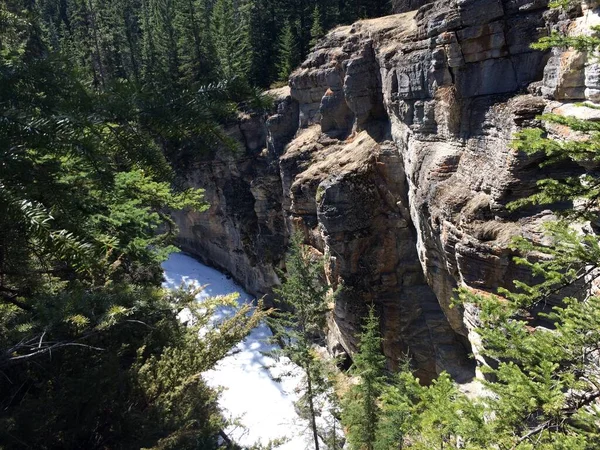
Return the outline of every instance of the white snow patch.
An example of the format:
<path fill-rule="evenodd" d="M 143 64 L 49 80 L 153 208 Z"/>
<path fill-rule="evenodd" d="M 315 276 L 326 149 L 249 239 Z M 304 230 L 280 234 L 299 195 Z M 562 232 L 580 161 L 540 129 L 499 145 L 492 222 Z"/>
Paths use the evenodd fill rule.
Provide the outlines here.
<path fill-rule="evenodd" d="M 242 427 L 231 426 L 226 432 L 234 441 L 243 446 L 248 446 L 258 443 L 266 444 L 270 441 L 281 438 L 288 438 L 287 442 L 278 448 L 285 450 L 301 450 L 312 448 L 307 421 L 299 417 L 294 408 L 294 403 L 299 398 L 296 389 L 301 380 L 299 369 L 289 361 L 278 361 L 263 354 L 277 347 L 267 341 L 273 335 L 268 327 L 263 324 L 253 330 L 251 334 L 212 370 L 203 374 L 208 384 L 213 387 L 221 386 L 225 389 L 220 397 L 220 405 L 229 418 L 238 418 Z M 239 292 L 239 304 L 252 302 L 253 298 L 242 290 L 235 282 L 216 270 L 206 266 L 191 257 L 181 254 L 172 254 L 163 265 L 165 279 L 164 286 L 171 289 L 178 288 L 182 283 L 206 287 L 198 297 L 199 301 L 211 297 Z M 291 371 L 293 376 L 284 376 L 279 383 L 273 379 Z"/>

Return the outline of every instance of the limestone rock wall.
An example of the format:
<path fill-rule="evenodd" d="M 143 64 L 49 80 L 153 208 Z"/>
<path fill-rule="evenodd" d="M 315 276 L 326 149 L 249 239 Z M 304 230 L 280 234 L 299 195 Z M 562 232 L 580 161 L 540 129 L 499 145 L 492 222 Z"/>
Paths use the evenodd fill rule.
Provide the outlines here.
<path fill-rule="evenodd" d="M 544 111 L 575 112 L 565 101 L 596 99 L 599 91 L 596 60 L 572 51 L 545 53 L 531 50 L 530 44 L 554 28 L 578 33 L 599 21 L 593 4 L 559 14 L 547 10 L 545 0 L 437 0 L 401 14 L 356 23 L 331 31 L 290 78 L 290 88 L 276 91 L 276 108 L 268 118 L 244 117 L 232 131 L 246 145 L 243 154 L 219 153 L 190 172 L 189 184 L 205 188 L 211 208 L 207 214 L 178 213 L 183 248 L 232 273 L 251 293 L 268 295 L 278 282 L 275 268 L 282 267 L 284 247 L 292 230 L 302 231 L 310 245 L 327 256 L 328 278 L 333 287 L 342 287 L 330 314 L 328 341 L 331 352 L 356 350 L 356 336 L 368 304 L 374 304 L 380 314 L 385 352 L 392 368 L 404 354 L 409 354 L 424 382 L 446 369 L 459 381 L 473 376 L 474 368 L 467 355 L 473 350 L 477 357 L 476 339 L 472 332 L 478 317 L 473 307 L 466 311 L 452 304 L 454 289 L 460 285 L 489 291 L 527 277 L 512 261 L 508 244 L 514 235 L 539 236 L 539 223 L 549 218 L 550 211 L 532 210 L 510 213 L 505 204 L 533 192 L 536 180 L 552 171 L 577 173 L 581 167 L 551 167 L 541 175 L 537 160 L 514 151 L 510 145 L 513 134 L 521 128 L 538 124 L 536 116 Z M 401 11 L 411 2 L 397 2 Z"/>
<path fill-rule="evenodd" d="M 198 163 L 186 173 L 186 185 L 204 188 L 206 201 L 211 205 L 208 212 L 180 211 L 173 213 L 180 230 L 178 244 L 181 249 L 230 274 L 250 293 L 259 297 L 270 292 L 271 287 L 277 285 L 279 280 L 276 270 L 280 265 L 288 234 L 282 208 L 282 191 L 277 158 L 283 147 L 279 140 L 284 139 L 289 140 L 297 128 L 297 104 L 284 96 L 278 103 L 279 110 L 266 123 L 264 117 L 241 116 L 238 123 L 230 126 L 227 131 L 241 144 L 235 153 L 228 149 L 218 149 L 204 161 Z M 264 147 L 267 140 L 271 142 L 270 151 Z"/>

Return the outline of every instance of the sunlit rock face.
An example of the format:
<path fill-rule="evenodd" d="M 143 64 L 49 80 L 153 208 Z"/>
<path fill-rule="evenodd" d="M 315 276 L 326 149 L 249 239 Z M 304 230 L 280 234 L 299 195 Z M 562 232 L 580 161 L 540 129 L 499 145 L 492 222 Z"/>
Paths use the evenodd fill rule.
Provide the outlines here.
<path fill-rule="evenodd" d="M 446 370 L 459 380 L 467 380 L 474 372 L 471 350 L 479 358 L 473 329 L 477 323 L 477 309 L 453 305 L 454 291 L 459 285 L 489 292 L 528 276 L 513 263 L 508 244 L 516 234 L 540 239 L 539 225 L 552 214 L 543 210 L 508 212 L 506 204 L 533 193 L 536 181 L 551 174 L 580 173 L 581 167 L 549 167 L 541 174 L 537 159 L 512 150 L 511 141 L 514 133 L 526 126 L 538 126 L 537 116 L 545 111 L 592 116 L 596 110 L 574 108 L 565 101 L 595 100 L 599 90 L 597 59 L 571 51 L 547 53 L 533 51 L 529 45 L 551 29 L 582 32 L 599 21 L 595 4 L 560 14 L 548 11 L 543 0 L 439 0 L 400 14 L 356 23 L 331 31 L 292 75 L 288 87 L 274 92 L 275 106 L 269 117 L 242 117 L 232 131 L 244 145 L 240 154 L 221 151 L 189 173 L 188 184 L 205 188 L 211 207 L 207 214 L 179 213 L 182 247 L 227 270 L 255 295 L 270 294 L 278 281 L 276 268 L 282 268 L 284 248 L 292 229 L 303 232 L 307 243 L 326 256 L 328 282 L 339 291 L 329 319 L 328 342 L 331 352 L 355 352 L 361 319 L 372 303 L 380 314 L 385 353 L 392 369 L 405 354 L 411 358 L 423 382 Z M 411 2 L 398 2 L 399 11 L 406 11 Z"/>

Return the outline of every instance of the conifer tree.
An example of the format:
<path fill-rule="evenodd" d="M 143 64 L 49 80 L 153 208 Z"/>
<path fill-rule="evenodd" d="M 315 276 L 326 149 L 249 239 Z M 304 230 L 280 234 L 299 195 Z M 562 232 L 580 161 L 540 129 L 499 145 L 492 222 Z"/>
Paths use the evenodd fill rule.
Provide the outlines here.
<path fill-rule="evenodd" d="M 217 0 L 213 7 L 211 18 L 211 35 L 219 65 L 221 75 L 226 79 L 230 79 L 235 77 L 246 79 L 248 75 L 249 65 L 248 22 L 245 12 L 234 4 L 233 0 Z"/>
<path fill-rule="evenodd" d="M 123 0 L 120 5 L 123 23 L 123 32 L 126 45 L 126 49 L 123 56 L 125 69 L 128 74 L 128 79 L 138 83 L 141 81 L 142 56 L 141 53 L 141 23 L 140 10 L 142 2 L 138 0 Z"/>
<path fill-rule="evenodd" d="M 319 357 L 313 349 L 313 341 L 320 336 L 325 325 L 325 315 L 327 310 L 326 297 L 328 287 L 322 282 L 323 265 L 312 256 L 308 247 L 303 245 L 301 234 L 294 234 L 286 261 L 286 271 L 283 284 L 275 291 L 281 309 L 275 312 L 271 321 L 277 339 L 282 346 L 282 354 L 288 357 L 302 369 L 305 387 L 303 399 L 307 407 L 314 446 L 318 450 L 320 446 L 318 432 L 317 419 L 321 414 L 316 400 L 328 388 Z"/>
<path fill-rule="evenodd" d="M 296 38 L 292 27 L 289 21 L 286 22 L 279 40 L 279 50 L 278 77 L 281 82 L 287 82 L 290 75 L 297 65 L 297 58 L 298 52 L 296 44 Z"/>
<path fill-rule="evenodd" d="M 213 62 L 214 56 L 210 39 L 210 18 L 205 0 L 185 0 L 176 2 L 176 17 L 177 43 L 180 54 L 180 70 L 184 84 L 190 84 L 211 81 L 213 76 Z"/>
<path fill-rule="evenodd" d="M 343 23 L 341 21 L 340 6 L 340 2 L 336 0 L 326 0 L 318 3 L 319 4 L 321 15 L 322 13 L 324 31 L 331 29 Z"/>
<path fill-rule="evenodd" d="M 86 2 L 84 7 L 85 15 L 85 19 L 89 28 L 89 32 L 91 37 L 92 49 L 92 59 L 95 70 L 96 78 L 99 86 L 104 87 L 107 81 L 107 76 L 102 54 L 101 45 L 102 36 L 99 30 L 99 21 L 98 17 L 99 9 L 94 0 L 85 0 Z"/>
<path fill-rule="evenodd" d="M 409 362 L 407 360 L 401 367 L 393 382 L 385 386 L 379 400 L 381 416 L 377 427 L 374 450 L 387 450 L 404 449 L 405 438 L 414 432 L 418 418 L 414 407 L 417 403 L 423 388 L 411 373 Z"/>
<path fill-rule="evenodd" d="M 141 72 L 144 80 L 147 83 L 155 82 L 160 73 L 159 60 L 155 38 L 155 18 L 152 12 L 152 4 L 153 0 L 142 0 L 141 16 L 140 25 L 142 36 L 141 40 L 142 68 Z"/>
<path fill-rule="evenodd" d="M 318 4 L 313 11 L 313 20 L 311 30 L 311 37 L 310 46 L 313 48 L 324 35 L 323 22 L 323 18 Z"/>
<path fill-rule="evenodd" d="M 217 299 L 201 305 L 195 302 L 195 292 L 184 290 L 170 294 L 159 288 L 162 276 L 159 265 L 173 248 L 168 243 L 176 227 L 166 211 L 183 208 L 204 209 L 201 190 L 175 191 L 170 183 L 172 172 L 162 152 L 146 128 L 139 125 L 136 107 L 138 92 L 127 89 L 97 91 L 90 88 L 89 79 L 58 53 L 49 59 L 33 9 L 35 3 L 10 0 L 0 3 L 0 160 L 0 380 L 0 445 L 4 448 L 137 448 L 218 449 L 220 431 L 226 424 L 219 411 L 216 392 L 205 384 L 200 373 L 209 370 L 265 316 L 250 306 L 242 307 L 235 315 L 215 323 L 217 307 L 236 305 L 235 298 Z M 182 309 L 190 310 L 193 325 L 185 326 L 178 316 Z"/>
<path fill-rule="evenodd" d="M 351 449 L 360 450 L 374 450 L 376 438 L 380 415 L 378 400 L 384 389 L 386 381 L 385 367 L 386 363 L 385 357 L 381 351 L 381 344 L 382 340 L 379 329 L 379 320 L 374 311 L 374 307 L 370 307 L 360 336 L 359 351 L 354 355 L 351 373 L 358 378 L 358 383 L 352 386 L 344 401 L 343 408 L 342 420 L 348 431 L 347 436 Z"/>
<path fill-rule="evenodd" d="M 594 173 L 587 173 L 563 180 L 547 179 L 539 183 L 539 192 L 527 200 L 536 203 L 556 203 L 558 199 L 575 201 L 577 207 L 559 212 L 560 220 L 546 224 L 547 239 L 551 244 L 539 244 L 520 238 L 512 247 L 522 255 L 517 261 L 543 280 L 534 284 L 515 281 L 516 290 L 501 289 L 498 295 L 474 293 L 462 290 L 462 300 L 474 303 L 481 309 L 481 325 L 478 329 L 486 357 L 499 362 L 497 368 L 485 367 L 485 371 L 491 373 L 495 381 L 486 383 L 486 387 L 495 395 L 489 406 L 496 418 L 492 423 L 496 440 L 508 447 L 518 449 L 539 448 L 592 449 L 600 445 L 600 434 L 597 427 L 600 414 L 597 401 L 600 397 L 600 377 L 598 373 L 598 349 L 600 345 L 600 298 L 586 290 L 586 282 L 600 268 L 600 243 L 595 232 L 581 232 L 581 222 L 596 216 L 599 197 L 597 192 L 598 178 Z M 547 156 L 545 163 L 568 160 L 589 161 L 598 159 L 598 129 L 596 124 L 582 120 L 549 115 L 542 118 L 548 123 L 558 123 L 576 130 L 588 137 L 577 141 L 560 141 L 552 137 L 546 137 L 541 129 L 526 130 L 518 135 L 515 145 L 518 149 Z M 562 293 L 570 286 L 579 286 L 568 296 Z M 555 307 L 543 307 L 551 299 Z M 533 316 L 527 311 L 542 310 Z M 531 332 L 533 321 L 538 328 Z M 523 205 L 522 200 L 513 206 Z"/>
<path fill-rule="evenodd" d="M 176 16 L 176 9 L 175 4 L 177 0 L 151 0 L 151 13 L 153 17 L 153 22 L 155 29 L 151 31 L 155 34 L 154 43 L 156 50 L 159 64 L 165 77 L 164 82 L 168 84 L 176 83 L 179 79 L 179 72 L 180 62 L 179 51 L 175 26 Z"/>
<path fill-rule="evenodd" d="M 251 61 L 250 68 L 250 80 L 254 85 L 262 87 L 268 87 L 275 81 L 277 81 L 278 46 L 279 30 L 282 26 L 281 7 L 279 0 L 253 0 L 248 3 L 249 31 L 249 42 L 250 46 L 249 57 Z"/>
<path fill-rule="evenodd" d="M 338 395 L 335 391 L 336 387 L 334 382 L 330 382 L 331 386 L 325 398 L 328 404 L 328 414 L 325 420 L 325 428 L 322 430 L 321 435 L 328 450 L 340 450 L 344 448 L 345 438 L 339 418 L 341 414 L 341 407 Z"/>

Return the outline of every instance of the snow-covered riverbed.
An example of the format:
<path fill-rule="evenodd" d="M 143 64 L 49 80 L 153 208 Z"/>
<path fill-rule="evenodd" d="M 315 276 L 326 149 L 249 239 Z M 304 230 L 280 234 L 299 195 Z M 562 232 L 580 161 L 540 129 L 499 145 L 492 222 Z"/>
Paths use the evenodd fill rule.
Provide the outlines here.
<path fill-rule="evenodd" d="M 286 450 L 302 450 L 310 448 L 310 435 L 307 431 L 307 423 L 297 415 L 293 404 L 297 397 L 295 389 L 300 380 L 299 376 L 284 377 L 281 383 L 272 379 L 293 368 L 290 364 L 278 363 L 272 358 L 263 354 L 274 347 L 267 342 L 272 333 L 266 325 L 260 325 L 244 341 L 212 370 L 205 374 L 208 383 L 213 387 L 221 386 L 225 388 L 221 396 L 220 404 L 227 415 L 233 418 L 239 418 L 243 428 L 234 426 L 227 430 L 228 434 L 241 445 L 251 445 L 259 442 L 265 443 L 280 438 L 289 438 L 287 442 L 279 448 Z M 243 291 L 235 282 L 216 270 L 208 267 L 188 256 L 181 254 L 173 254 L 163 265 L 165 273 L 165 287 L 176 288 L 183 284 L 208 285 L 198 300 L 211 296 L 225 295 L 234 292 L 240 292 L 239 302 L 250 302 L 253 298 Z"/>

